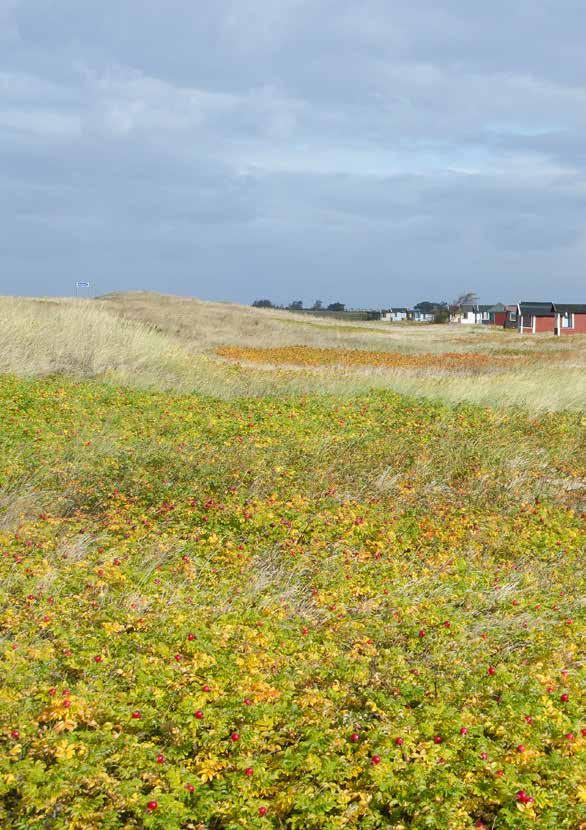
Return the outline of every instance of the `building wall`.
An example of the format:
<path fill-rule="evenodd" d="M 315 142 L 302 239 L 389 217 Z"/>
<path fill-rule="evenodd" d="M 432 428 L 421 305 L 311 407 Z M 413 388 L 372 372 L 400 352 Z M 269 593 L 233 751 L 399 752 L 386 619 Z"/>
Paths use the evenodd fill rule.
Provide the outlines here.
<path fill-rule="evenodd" d="M 518 329 L 521 333 L 525 334 L 554 332 L 556 327 L 556 317 L 542 317 L 525 314 L 520 316 L 518 323 Z"/>
<path fill-rule="evenodd" d="M 567 334 L 575 334 L 579 333 L 582 334 L 586 333 L 586 314 L 581 314 L 575 313 L 573 316 L 573 328 L 564 328 L 562 327 L 559 329 L 562 335 Z"/>
<path fill-rule="evenodd" d="M 493 316 L 493 324 L 499 326 L 503 326 L 507 317 L 507 313 L 505 311 L 501 312 L 495 312 Z"/>
<path fill-rule="evenodd" d="M 408 319 L 408 314 L 405 312 L 393 312 L 387 311 L 381 314 L 381 319 L 392 322 L 400 322 Z"/>
<path fill-rule="evenodd" d="M 535 333 L 549 332 L 553 332 L 555 327 L 555 317 L 535 317 Z"/>

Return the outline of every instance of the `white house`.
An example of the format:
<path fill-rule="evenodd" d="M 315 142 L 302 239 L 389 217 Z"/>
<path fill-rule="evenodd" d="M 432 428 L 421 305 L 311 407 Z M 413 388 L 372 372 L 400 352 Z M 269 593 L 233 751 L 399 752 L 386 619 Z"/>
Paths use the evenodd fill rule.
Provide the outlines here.
<path fill-rule="evenodd" d="M 462 324 L 476 324 L 477 320 L 477 306 L 473 304 L 462 304 L 459 308 L 459 322 Z"/>
<path fill-rule="evenodd" d="M 492 307 L 488 305 L 468 304 L 462 304 L 451 309 L 450 318 L 451 322 L 455 322 L 468 325 L 479 324 L 487 324 L 491 322 L 491 315 L 490 311 Z"/>
<path fill-rule="evenodd" d="M 409 315 L 409 310 L 406 308 L 400 307 L 402 308 L 394 308 L 383 310 L 381 314 L 381 318 L 393 322 L 400 322 L 408 319 Z"/>
<path fill-rule="evenodd" d="M 490 305 L 476 305 L 476 324 L 489 324 L 491 321 L 491 311 L 494 307 Z"/>

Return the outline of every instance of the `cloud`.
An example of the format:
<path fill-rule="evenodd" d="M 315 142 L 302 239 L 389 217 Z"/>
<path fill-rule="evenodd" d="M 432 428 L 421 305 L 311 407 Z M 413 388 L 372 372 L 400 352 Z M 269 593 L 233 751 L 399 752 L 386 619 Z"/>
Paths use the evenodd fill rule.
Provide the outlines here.
<path fill-rule="evenodd" d="M 317 293 L 369 305 L 412 302 L 426 291 L 448 296 L 472 282 L 485 299 L 549 290 L 553 274 L 560 299 L 580 299 L 585 248 L 586 164 L 583 137 L 586 126 L 586 69 L 583 61 L 581 4 L 574 0 L 520 0 L 479 6 L 460 0 L 397 0 L 391 10 L 386 0 L 224 0 L 209 5 L 179 0 L 129 0 L 106 11 L 101 1 L 0 0 L 0 185 L 8 198 L 0 209 L 4 232 L 1 291 L 18 291 L 25 278 L 32 292 L 44 292 L 47 273 L 54 293 L 67 288 L 76 267 L 95 269 L 106 288 L 151 287 L 248 300 L 261 293 Z"/>
<path fill-rule="evenodd" d="M 78 117 L 65 115 L 61 113 L 48 110 L 37 109 L 34 111 L 16 110 L 0 111 L 0 128 L 14 132 L 17 136 L 22 133 L 44 137 L 64 137 L 68 138 L 80 134 L 80 121 Z"/>
<path fill-rule="evenodd" d="M 20 40 L 20 34 L 16 20 L 15 14 L 20 0 L 0 0 L 0 44 L 8 44 Z"/>
<path fill-rule="evenodd" d="M 227 142 L 258 138 L 285 140 L 295 131 L 299 114 L 303 111 L 303 102 L 294 100 L 270 85 L 251 89 L 243 94 L 230 94 L 174 84 L 149 76 L 129 67 L 113 66 L 99 73 L 85 65 L 76 65 L 80 86 L 74 91 L 71 87 L 48 82 L 30 75 L 14 73 L 0 73 L 0 90 L 5 106 L 0 112 L 0 124 L 24 132 L 51 136 L 61 133 L 65 139 L 74 133 L 98 134 L 115 138 L 136 134 L 148 139 L 178 133 L 183 146 L 189 138 L 214 144 L 225 135 Z M 55 109 L 47 109 L 48 100 Z M 72 113 L 70 104 L 78 104 Z"/>
<path fill-rule="evenodd" d="M 289 38 L 292 30 L 299 21 L 311 14 L 312 5 L 310 0 L 232 0 L 224 5 L 225 12 L 222 17 L 222 31 L 229 48 L 236 48 L 242 53 L 249 56 L 259 51 L 277 52 Z"/>

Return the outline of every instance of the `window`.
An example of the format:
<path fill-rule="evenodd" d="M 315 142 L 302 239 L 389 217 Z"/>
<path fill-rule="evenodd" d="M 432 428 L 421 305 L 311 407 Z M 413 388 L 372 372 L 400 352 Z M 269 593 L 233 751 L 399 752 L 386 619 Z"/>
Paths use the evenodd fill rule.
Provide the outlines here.
<path fill-rule="evenodd" d="M 510 312 L 509 313 L 509 321 L 514 322 L 518 321 L 517 320 L 517 316 L 516 312 L 512 311 Z"/>
<path fill-rule="evenodd" d="M 562 328 L 573 328 L 573 315 L 569 312 L 565 312 L 561 317 L 561 322 Z"/>

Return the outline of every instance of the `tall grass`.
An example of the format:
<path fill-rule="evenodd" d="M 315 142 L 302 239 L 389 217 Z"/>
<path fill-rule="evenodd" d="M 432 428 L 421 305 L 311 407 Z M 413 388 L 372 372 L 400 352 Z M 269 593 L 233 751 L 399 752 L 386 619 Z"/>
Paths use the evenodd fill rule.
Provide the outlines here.
<path fill-rule="evenodd" d="M 463 401 L 493 406 L 518 405 L 537 411 L 581 410 L 586 399 L 586 376 L 583 370 L 586 338 L 560 338 L 520 337 L 508 332 L 440 326 L 398 326 L 364 323 L 338 325 L 292 314 L 136 292 L 97 300 L 40 300 L 0 297 L 0 372 L 26 376 L 61 374 L 78 378 L 95 378 L 143 388 L 194 391 L 218 398 L 315 393 L 357 394 L 373 388 L 388 388 L 403 393 L 455 403 Z M 302 345 L 423 353 L 466 351 L 497 354 L 505 351 L 530 355 L 530 360 L 505 371 L 487 371 L 464 375 L 445 370 L 326 367 L 318 369 L 299 367 L 241 366 L 217 359 L 212 350 L 220 344 L 248 346 Z"/>
<path fill-rule="evenodd" d="M 101 375 L 111 371 L 124 373 L 149 371 L 156 367 L 177 365 L 185 358 L 184 352 L 180 346 L 149 327 L 118 318 L 101 308 L 82 301 L 73 302 L 34 301 L 12 298 L 3 298 L 0 304 L 0 369 L 5 372 L 15 371 L 25 375 L 64 373 L 85 377 Z"/>
<path fill-rule="evenodd" d="M 543 366 L 518 367 L 513 371 L 500 373 L 456 374 L 448 372 L 411 371 L 402 369 L 353 371 L 349 370 L 320 370 L 316 371 L 302 370 L 296 374 L 290 370 L 283 373 L 281 387 L 292 393 L 300 393 L 320 391 L 334 394 L 363 393 L 370 389 L 390 389 L 399 393 L 424 398 L 428 398 L 454 404 L 467 403 L 493 407 L 506 406 L 520 406 L 536 412 L 583 411 L 586 400 L 586 373 L 580 368 Z"/>
<path fill-rule="evenodd" d="M 265 347 L 303 345 L 318 347 L 340 347 L 380 351 L 429 352 L 435 353 L 465 351 L 481 352 L 508 351 L 525 354 L 545 352 L 568 357 L 575 351 L 574 338 L 555 338 L 547 336 L 520 336 L 512 331 L 483 326 L 400 324 L 377 322 L 343 322 L 321 318 L 315 318 L 276 309 L 258 309 L 235 304 L 201 301 L 196 299 L 144 292 L 126 292 L 103 296 L 96 303 L 123 317 L 153 326 L 156 330 L 177 338 L 199 351 L 227 345 Z"/>

